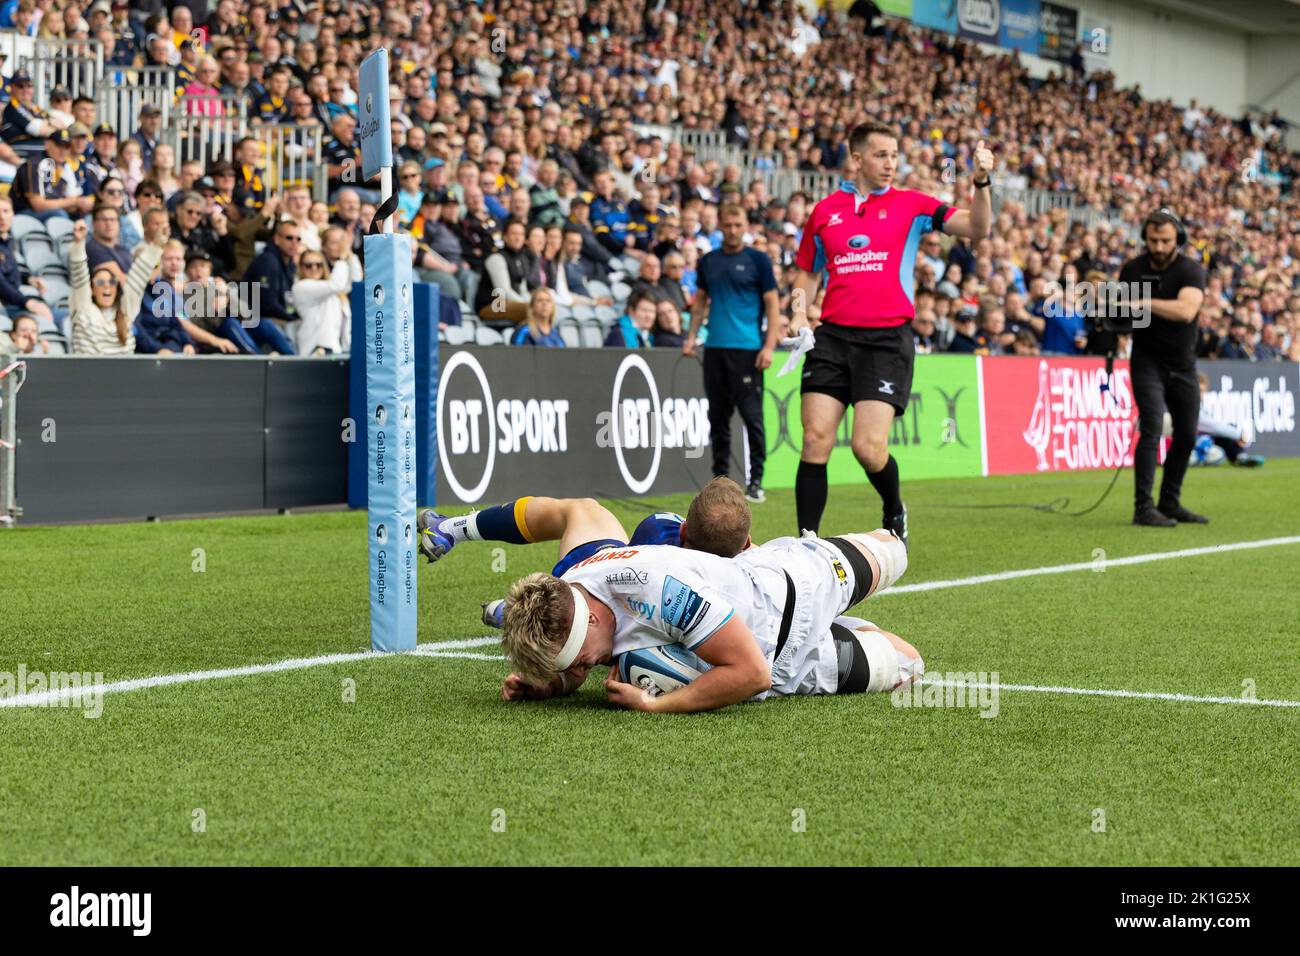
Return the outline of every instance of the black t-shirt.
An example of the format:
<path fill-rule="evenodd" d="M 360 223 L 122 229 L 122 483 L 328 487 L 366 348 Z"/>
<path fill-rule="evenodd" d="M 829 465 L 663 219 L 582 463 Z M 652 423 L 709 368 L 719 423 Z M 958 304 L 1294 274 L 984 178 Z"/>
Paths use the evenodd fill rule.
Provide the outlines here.
<path fill-rule="evenodd" d="M 1152 314 L 1149 327 L 1135 329 L 1133 336 L 1133 352 L 1172 370 L 1188 370 L 1195 366 L 1198 325 L 1196 321 L 1185 323 L 1168 320 Z M 1124 283 L 1151 283 L 1151 299 L 1176 300 L 1181 289 L 1190 287 L 1205 290 L 1206 276 L 1201 264 L 1181 253 L 1167 269 L 1159 270 L 1152 268 L 1148 254 L 1144 253 L 1128 261 L 1121 270 L 1119 280 Z"/>

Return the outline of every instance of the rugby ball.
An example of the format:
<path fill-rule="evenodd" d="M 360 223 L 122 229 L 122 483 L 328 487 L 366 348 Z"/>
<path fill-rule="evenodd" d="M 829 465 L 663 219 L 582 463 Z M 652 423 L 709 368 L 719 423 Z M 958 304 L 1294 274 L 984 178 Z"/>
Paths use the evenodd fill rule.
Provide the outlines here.
<path fill-rule="evenodd" d="M 636 649 L 620 654 L 615 663 L 616 672 L 619 681 L 637 686 L 654 696 L 670 693 L 690 683 L 711 667 L 692 652 L 679 645 L 671 644 L 654 647 Z"/>

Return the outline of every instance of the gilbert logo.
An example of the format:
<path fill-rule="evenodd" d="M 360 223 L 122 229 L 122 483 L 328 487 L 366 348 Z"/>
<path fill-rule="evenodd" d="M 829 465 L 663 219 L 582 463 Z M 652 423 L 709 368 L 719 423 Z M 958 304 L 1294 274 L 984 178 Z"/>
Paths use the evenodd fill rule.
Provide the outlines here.
<path fill-rule="evenodd" d="M 959 0 L 957 9 L 959 26 L 962 30 L 996 40 L 1000 26 L 1000 0 Z"/>
<path fill-rule="evenodd" d="M 72 885 L 70 893 L 58 893 L 51 897 L 52 910 L 49 923 L 55 927 L 130 927 L 134 936 L 149 936 L 151 929 L 151 893 L 81 893 L 78 886 Z"/>

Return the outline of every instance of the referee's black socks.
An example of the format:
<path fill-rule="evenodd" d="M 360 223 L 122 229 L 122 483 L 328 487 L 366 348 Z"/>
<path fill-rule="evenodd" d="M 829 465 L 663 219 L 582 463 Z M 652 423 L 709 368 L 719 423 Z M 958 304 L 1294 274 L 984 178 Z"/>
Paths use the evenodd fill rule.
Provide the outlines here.
<path fill-rule="evenodd" d="M 816 464 L 800 460 L 797 470 L 795 490 L 798 531 L 808 530 L 817 533 L 827 500 L 828 490 L 827 463 Z"/>
<path fill-rule="evenodd" d="M 896 460 L 890 454 L 885 465 L 880 471 L 874 473 L 866 472 L 867 476 L 870 482 L 882 499 L 884 515 L 890 517 L 900 514 L 903 510 L 903 504 L 901 498 L 899 472 Z"/>

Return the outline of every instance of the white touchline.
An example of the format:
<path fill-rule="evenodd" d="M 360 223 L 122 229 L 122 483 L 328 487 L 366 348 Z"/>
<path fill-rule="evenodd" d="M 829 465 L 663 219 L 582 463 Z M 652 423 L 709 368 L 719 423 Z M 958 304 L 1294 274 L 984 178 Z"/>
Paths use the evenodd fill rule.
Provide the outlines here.
<path fill-rule="evenodd" d="M 1176 693 L 1145 692 L 1122 690 L 1077 688 L 1065 686 L 1042 686 L 1036 685 L 972 683 L 922 679 L 921 684 L 945 687 L 966 687 L 972 689 L 1062 694 L 1073 695 L 1173 701 L 1178 702 L 1249 705 L 1288 708 L 1300 708 L 1300 701 L 1279 699 L 1253 699 L 1219 696 L 1199 696 Z"/>
<path fill-rule="evenodd" d="M 421 644 L 415 650 L 396 655 L 383 654 L 370 651 L 333 654 L 237 667 L 161 675 L 0 698 L 0 708 L 45 706 L 66 699 L 82 700 L 85 696 L 142 690 L 173 685 L 296 670 L 319 666 L 401 656 L 415 656 L 500 661 L 504 657 L 473 652 L 469 649 L 500 643 L 499 635 L 478 638 Z M 1201 697 L 1183 694 L 1025 685 L 998 684 L 999 690 L 1006 690 L 1178 701 L 1183 702 L 1237 704 L 1279 707 L 1300 707 L 1300 701 L 1278 700 L 1253 700 L 1228 697 Z M 1093 570 L 1095 562 L 1080 563 L 1010 571 L 942 581 L 933 581 L 895 587 L 874 597 L 966 586 L 1040 575 Z M 1300 536 L 1289 536 L 1148 554 L 1105 560 L 1106 567 L 1118 567 L 1155 561 L 1290 544 L 1300 544 Z"/>
<path fill-rule="evenodd" d="M 997 582 L 1035 576 L 1094 570 L 1100 564 L 1106 569 L 1172 559 L 1201 556 L 1220 553 L 1300 543 L 1300 536 L 1289 536 L 1139 555 L 1094 561 L 999 572 L 956 579 L 929 581 L 892 587 L 872 598 Z"/>

